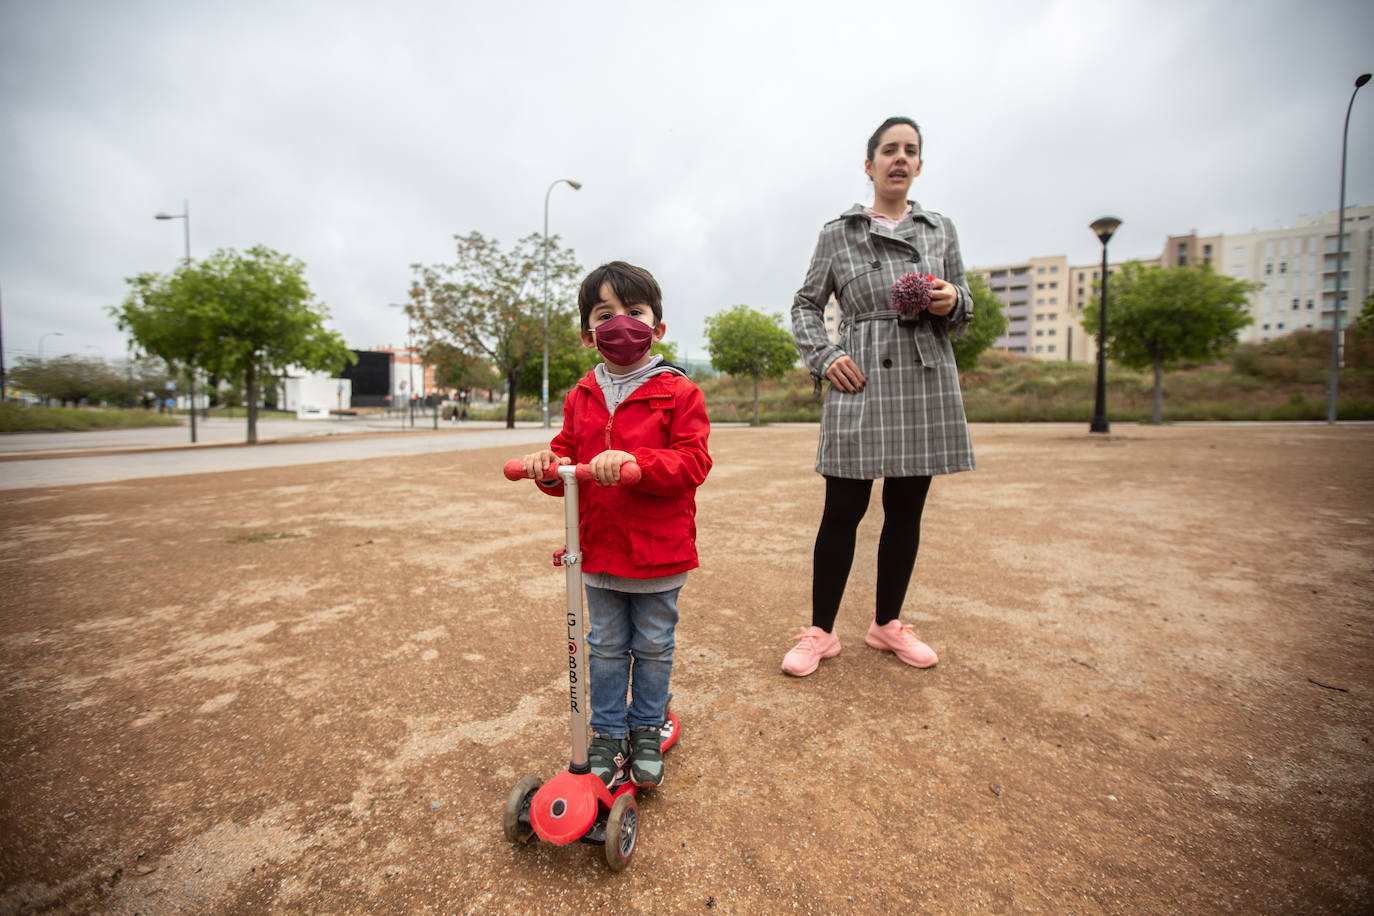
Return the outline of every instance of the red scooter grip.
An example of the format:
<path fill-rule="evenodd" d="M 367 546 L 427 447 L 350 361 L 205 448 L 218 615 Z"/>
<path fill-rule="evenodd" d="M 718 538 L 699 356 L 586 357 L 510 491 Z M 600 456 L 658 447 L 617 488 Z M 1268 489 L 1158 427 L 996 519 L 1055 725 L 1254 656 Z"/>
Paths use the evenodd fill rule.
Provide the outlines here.
<path fill-rule="evenodd" d="M 627 462 L 620 467 L 620 485 L 633 486 L 638 484 L 642 478 L 642 472 L 638 464 L 634 462 Z M 527 478 L 522 459 L 510 459 L 504 466 L 503 470 L 504 474 L 509 480 L 516 481 Z M 576 468 L 576 475 L 579 483 L 587 483 L 594 482 L 588 464 L 579 464 Z M 549 466 L 551 473 L 544 480 L 553 480 L 557 479 L 556 471 L 553 466 Z"/>

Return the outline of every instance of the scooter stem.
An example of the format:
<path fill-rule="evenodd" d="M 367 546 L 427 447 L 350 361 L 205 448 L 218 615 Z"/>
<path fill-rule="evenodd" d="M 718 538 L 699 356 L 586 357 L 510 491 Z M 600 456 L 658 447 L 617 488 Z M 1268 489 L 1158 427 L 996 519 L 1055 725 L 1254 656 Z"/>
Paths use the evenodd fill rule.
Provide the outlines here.
<path fill-rule="evenodd" d="M 588 752 L 587 685 L 589 679 L 585 641 L 583 597 L 579 535 L 579 497 L 576 467 L 572 465 L 560 465 L 557 472 L 564 484 L 565 526 L 565 552 L 561 561 L 565 569 L 567 602 L 567 640 L 569 672 L 569 695 L 572 750 L 570 772 L 577 774 L 589 772 Z"/>

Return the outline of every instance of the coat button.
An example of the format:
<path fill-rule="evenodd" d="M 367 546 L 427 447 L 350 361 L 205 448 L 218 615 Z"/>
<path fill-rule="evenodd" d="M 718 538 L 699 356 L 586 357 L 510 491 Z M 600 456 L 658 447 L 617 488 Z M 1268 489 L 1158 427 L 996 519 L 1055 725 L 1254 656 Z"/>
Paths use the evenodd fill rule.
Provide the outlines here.
<path fill-rule="evenodd" d="M 871 262 L 871 267 L 876 268 L 880 267 L 880 262 L 877 260 L 875 260 Z"/>
<path fill-rule="evenodd" d="M 892 360 L 889 358 L 884 358 L 882 361 L 883 368 L 892 368 Z"/>
<path fill-rule="evenodd" d="M 914 254 L 909 260 L 914 263 L 919 262 L 920 258 L 919 254 Z"/>

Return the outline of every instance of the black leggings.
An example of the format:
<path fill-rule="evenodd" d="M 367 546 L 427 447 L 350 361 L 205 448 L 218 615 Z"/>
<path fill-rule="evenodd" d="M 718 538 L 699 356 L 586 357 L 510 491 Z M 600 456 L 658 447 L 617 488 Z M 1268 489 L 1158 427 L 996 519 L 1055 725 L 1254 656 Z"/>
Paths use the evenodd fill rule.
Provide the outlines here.
<path fill-rule="evenodd" d="M 832 632 L 853 560 L 857 528 L 868 507 L 873 481 L 826 476 L 825 504 L 813 555 L 813 626 Z M 875 617 L 880 626 L 899 617 L 914 565 L 920 541 L 920 521 L 931 477 L 885 478 L 882 493 L 884 522 L 878 548 Z"/>

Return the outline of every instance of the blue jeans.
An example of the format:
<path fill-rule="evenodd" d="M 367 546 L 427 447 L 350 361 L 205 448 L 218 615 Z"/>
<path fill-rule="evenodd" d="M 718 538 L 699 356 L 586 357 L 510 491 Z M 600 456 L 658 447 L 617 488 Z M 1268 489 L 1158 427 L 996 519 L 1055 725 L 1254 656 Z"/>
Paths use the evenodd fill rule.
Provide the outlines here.
<path fill-rule="evenodd" d="M 590 726 L 595 733 L 614 738 L 627 737 L 630 730 L 659 727 L 666 716 L 678 613 L 676 601 L 680 588 L 646 595 L 585 586 L 590 627 L 588 634 L 591 715 Z M 626 701 L 633 675 L 633 695 L 627 709 Z"/>

